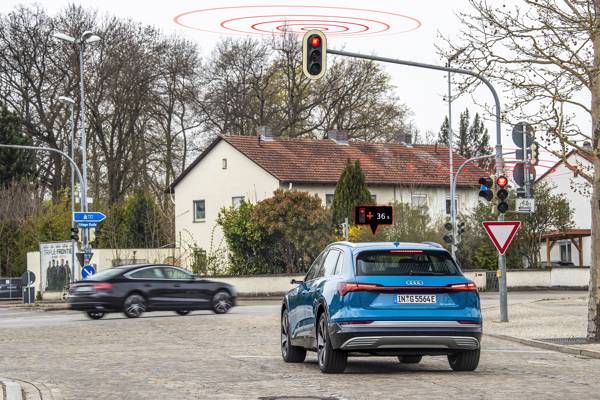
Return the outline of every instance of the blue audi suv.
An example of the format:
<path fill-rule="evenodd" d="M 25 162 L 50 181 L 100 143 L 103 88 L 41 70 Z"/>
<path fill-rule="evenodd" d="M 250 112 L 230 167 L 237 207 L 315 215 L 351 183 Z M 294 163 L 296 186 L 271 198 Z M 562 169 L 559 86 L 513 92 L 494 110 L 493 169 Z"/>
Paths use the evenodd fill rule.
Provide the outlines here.
<path fill-rule="evenodd" d="M 437 243 L 361 243 L 337 242 L 330 245 L 315 259 L 303 281 L 291 280 L 295 287 L 284 296 L 281 312 L 281 350 L 284 361 L 296 364 L 305 360 L 307 350 L 316 351 L 320 370 L 326 373 L 339 373 L 344 371 L 349 355 L 393 356 L 403 363 L 419 363 L 423 356 L 447 356 L 451 368 L 456 371 L 473 371 L 479 364 L 482 321 L 478 290 L 475 284 L 465 277 L 448 252 Z"/>

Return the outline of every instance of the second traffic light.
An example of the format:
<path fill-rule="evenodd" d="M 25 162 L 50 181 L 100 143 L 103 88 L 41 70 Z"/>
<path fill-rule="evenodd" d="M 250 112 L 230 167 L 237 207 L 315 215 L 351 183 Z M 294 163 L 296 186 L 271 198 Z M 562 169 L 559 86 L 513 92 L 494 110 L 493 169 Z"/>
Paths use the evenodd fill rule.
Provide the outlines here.
<path fill-rule="evenodd" d="M 505 188 L 508 183 L 508 179 L 504 176 L 499 176 L 496 181 L 496 184 L 498 188 L 496 195 L 498 202 L 497 208 L 500 213 L 505 213 L 509 207 L 506 201 L 508 197 L 508 192 Z"/>
<path fill-rule="evenodd" d="M 320 30 L 311 30 L 304 35 L 302 47 L 303 47 L 303 72 L 306 77 L 313 80 L 320 79 L 325 74 L 326 68 L 326 57 L 327 41 L 325 35 Z"/>
<path fill-rule="evenodd" d="M 493 177 L 483 177 L 479 179 L 479 180 L 480 187 L 479 196 L 484 198 L 487 202 L 492 200 L 494 195 L 492 189 L 494 182 L 494 181 Z"/>
<path fill-rule="evenodd" d="M 71 240 L 76 241 L 80 240 L 79 239 L 79 230 L 77 227 L 73 227 L 72 229 L 71 227 L 71 234 L 70 236 Z"/>

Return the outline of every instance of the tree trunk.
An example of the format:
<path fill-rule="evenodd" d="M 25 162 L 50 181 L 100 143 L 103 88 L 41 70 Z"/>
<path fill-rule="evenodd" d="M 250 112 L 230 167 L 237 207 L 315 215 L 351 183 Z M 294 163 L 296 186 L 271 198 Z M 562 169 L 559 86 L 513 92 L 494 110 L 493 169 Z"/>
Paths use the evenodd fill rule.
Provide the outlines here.
<path fill-rule="evenodd" d="M 598 21 L 600 13 L 600 4 L 595 2 L 596 14 L 596 20 L 595 29 L 592 37 L 594 52 L 594 63 L 595 69 L 591 84 L 592 116 L 592 133 L 594 158 L 593 156 L 594 172 L 592 183 L 592 198 L 591 203 L 592 227 L 592 237 L 589 291 L 588 316 L 588 339 L 600 341 L 600 319 L 598 313 L 600 310 L 600 235 L 598 234 L 600 231 L 600 164 L 598 156 L 600 155 L 600 81 L 597 70 L 600 65 L 600 29 L 598 29 Z"/>

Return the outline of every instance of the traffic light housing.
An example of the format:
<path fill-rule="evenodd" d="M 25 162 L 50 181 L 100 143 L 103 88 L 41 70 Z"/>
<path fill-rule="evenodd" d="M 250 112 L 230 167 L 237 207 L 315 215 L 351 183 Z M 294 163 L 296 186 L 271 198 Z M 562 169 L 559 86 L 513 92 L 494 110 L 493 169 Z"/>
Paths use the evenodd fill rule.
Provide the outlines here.
<path fill-rule="evenodd" d="M 74 241 L 78 241 L 79 239 L 79 231 L 78 227 L 72 227 L 70 231 L 70 239 Z"/>
<path fill-rule="evenodd" d="M 494 195 L 492 189 L 494 182 L 494 181 L 493 177 L 483 177 L 479 179 L 479 183 L 480 187 L 479 196 L 484 198 L 488 202 L 492 200 Z"/>
<path fill-rule="evenodd" d="M 496 185 L 499 189 L 497 190 L 496 195 L 498 202 L 497 208 L 499 212 L 503 214 L 507 211 L 509 207 L 506 201 L 508 197 L 508 192 L 505 188 L 508 183 L 508 179 L 504 176 L 499 176 L 496 180 Z"/>
<path fill-rule="evenodd" d="M 533 165 L 537 165 L 539 161 L 539 147 L 538 143 L 534 141 L 531 145 L 530 148 L 530 164 Z"/>
<path fill-rule="evenodd" d="M 326 68 L 326 55 L 327 41 L 325 36 L 320 30 L 310 30 L 304 35 L 303 42 L 303 72 L 306 77 L 313 80 L 320 79 L 325 74 Z"/>
<path fill-rule="evenodd" d="M 443 239 L 446 243 L 450 244 L 454 243 L 453 228 L 451 221 L 444 224 L 445 229 L 449 232 L 445 235 L 444 235 Z"/>

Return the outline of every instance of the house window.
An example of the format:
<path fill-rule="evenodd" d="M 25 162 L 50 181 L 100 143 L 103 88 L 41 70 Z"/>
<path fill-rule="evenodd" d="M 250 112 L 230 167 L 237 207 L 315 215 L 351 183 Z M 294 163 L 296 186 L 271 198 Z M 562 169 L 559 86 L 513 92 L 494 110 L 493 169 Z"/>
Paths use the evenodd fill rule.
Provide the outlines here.
<path fill-rule="evenodd" d="M 571 244 L 570 242 L 560 243 L 560 261 L 563 262 L 571 262 L 572 260 L 571 248 Z"/>
<path fill-rule="evenodd" d="M 224 158 L 222 160 L 222 169 L 227 169 L 227 160 L 228 159 Z"/>
<path fill-rule="evenodd" d="M 325 196 L 326 204 L 326 208 L 328 209 L 332 207 L 334 196 L 334 194 L 326 194 Z"/>
<path fill-rule="evenodd" d="M 371 200 L 373 204 L 377 204 L 377 196 L 373 194 L 371 196 Z"/>
<path fill-rule="evenodd" d="M 411 203 L 412 207 L 427 207 L 427 195 L 423 194 L 412 194 L 411 197 Z"/>
<path fill-rule="evenodd" d="M 451 203 L 449 198 L 448 197 L 445 201 L 445 209 L 446 215 L 451 215 Z M 455 213 L 457 209 L 458 211 L 458 199 L 455 199 Z"/>
<path fill-rule="evenodd" d="M 205 200 L 196 200 L 193 202 L 194 208 L 194 222 L 203 221 L 205 220 Z"/>
<path fill-rule="evenodd" d="M 244 199 L 244 196 L 234 196 L 236 197 L 232 197 L 232 206 L 235 208 L 239 208 L 239 207 L 241 203 Z"/>

